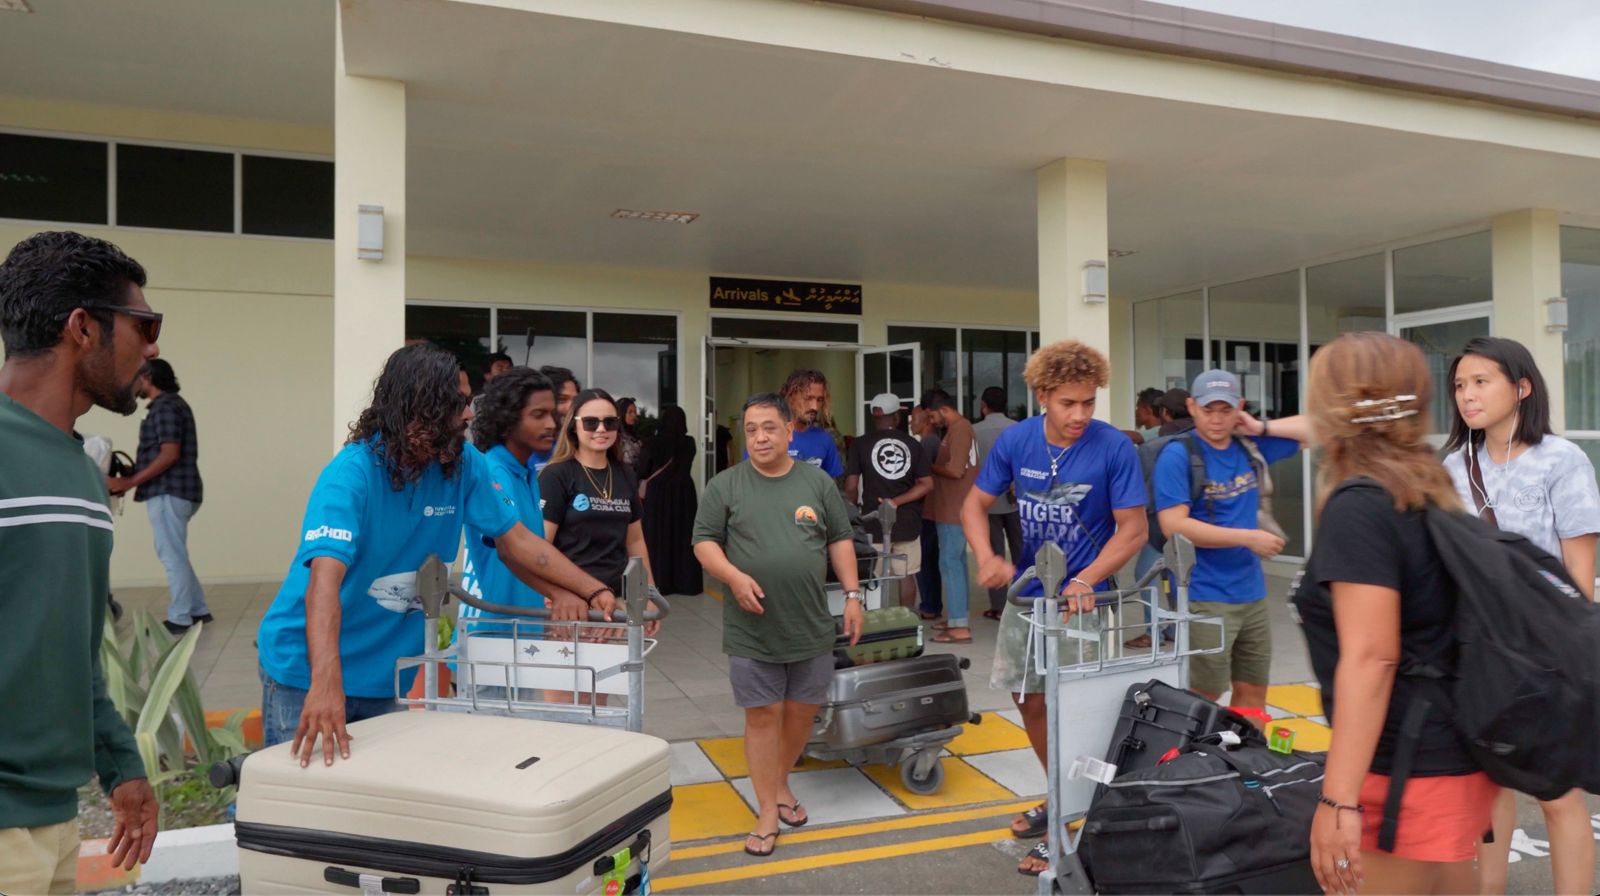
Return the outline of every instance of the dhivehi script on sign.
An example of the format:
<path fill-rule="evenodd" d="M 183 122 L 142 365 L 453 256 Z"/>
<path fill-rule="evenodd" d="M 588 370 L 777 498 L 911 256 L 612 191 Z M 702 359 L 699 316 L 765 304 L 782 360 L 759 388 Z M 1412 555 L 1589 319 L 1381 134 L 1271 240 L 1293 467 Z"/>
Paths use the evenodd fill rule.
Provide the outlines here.
<path fill-rule="evenodd" d="M 862 287 L 858 284 L 842 284 L 716 277 L 710 277 L 710 307 L 716 309 L 762 310 L 857 315 L 862 313 Z"/>

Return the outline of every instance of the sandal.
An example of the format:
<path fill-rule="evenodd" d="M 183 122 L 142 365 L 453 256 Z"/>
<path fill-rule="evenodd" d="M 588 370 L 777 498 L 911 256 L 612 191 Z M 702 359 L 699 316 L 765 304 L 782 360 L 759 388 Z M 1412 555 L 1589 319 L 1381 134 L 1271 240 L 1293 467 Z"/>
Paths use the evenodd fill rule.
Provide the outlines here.
<path fill-rule="evenodd" d="M 937 613 L 919 612 L 919 616 L 922 620 L 927 621 L 936 620 L 941 618 L 941 614 Z"/>
<path fill-rule="evenodd" d="M 793 805 L 778 803 L 777 807 L 779 820 L 785 825 L 794 828 L 800 828 L 809 822 L 809 813 L 795 820 L 792 818 L 805 811 L 798 800 Z M 785 818 L 783 810 L 789 810 L 791 817 Z"/>
<path fill-rule="evenodd" d="M 1000 621 L 1002 617 L 1002 612 L 1000 611 L 990 609 L 983 611 L 982 616 L 985 618 L 996 621 Z"/>
<path fill-rule="evenodd" d="M 1041 861 L 1045 864 L 1045 868 L 1034 870 L 1023 868 L 1019 863 L 1018 872 L 1024 875 L 1036 877 L 1050 867 L 1050 854 L 1048 842 L 1040 841 L 1024 856 L 1024 860 L 1033 859 Z"/>
<path fill-rule="evenodd" d="M 751 856 L 760 857 L 770 857 L 775 850 L 776 840 L 779 835 L 778 830 L 768 834 L 758 834 L 753 831 L 748 836 L 743 850 Z M 763 842 L 772 841 L 765 851 L 751 850 L 748 840 L 752 838 Z"/>
<path fill-rule="evenodd" d="M 1047 805 L 1042 803 L 1020 814 L 1019 818 L 1028 825 L 1025 829 L 1020 830 L 1015 827 L 1015 820 L 1010 828 L 1012 836 L 1018 839 L 1030 839 L 1044 836 L 1048 831 Z"/>
<path fill-rule="evenodd" d="M 973 638 L 970 634 L 963 637 L 952 636 L 948 628 L 930 639 L 931 642 L 943 644 L 969 644 L 973 642 Z"/>

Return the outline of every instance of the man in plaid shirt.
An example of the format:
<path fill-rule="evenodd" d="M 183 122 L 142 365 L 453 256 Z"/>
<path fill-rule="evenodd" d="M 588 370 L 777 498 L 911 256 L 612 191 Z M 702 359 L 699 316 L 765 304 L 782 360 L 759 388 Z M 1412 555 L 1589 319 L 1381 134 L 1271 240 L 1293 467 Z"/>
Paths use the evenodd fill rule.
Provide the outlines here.
<path fill-rule="evenodd" d="M 108 487 L 114 494 L 136 489 L 134 500 L 146 504 L 157 552 L 167 575 L 171 597 L 165 625 L 172 634 L 180 634 L 197 622 L 212 622 L 201 586 L 189 559 L 186 541 L 188 524 L 202 502 L 203 486 L 197 464 L 198 446 L 194 417 L 189 405 L 179 395 L 179 384 L 170 364 L 162 359 L 154 359 L 139 394 L 148 401 L 147 414 L 141 424 L 135 471 L 131 476 L 108 479 Z"/>

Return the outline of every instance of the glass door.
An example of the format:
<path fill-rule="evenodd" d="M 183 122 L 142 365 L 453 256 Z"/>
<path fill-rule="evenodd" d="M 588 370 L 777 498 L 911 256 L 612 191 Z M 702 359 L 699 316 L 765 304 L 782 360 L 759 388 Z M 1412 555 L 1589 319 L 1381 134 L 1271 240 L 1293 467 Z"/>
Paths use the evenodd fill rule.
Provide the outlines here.
<path fill-rule="evenodd" d="M 1424 354 L 1434 385 L 1434 394 L 1431 407 L 1431 440 L 1441 445 L 1456 414 L 1453 393 L 1453 384 L 1448 381 L 1450 363 L 1470 338 L 1491 335 L 1490 319 L 1487 307 L 1474 306 L 1470 308 L 1458 308 L 1445 311 L 1394 315 L 1391 333 L 1418 346 Z"/>
<path fill-rule="evenodd" d="M 725 451 L 726 447 L 718 436 L 718 426 L 715 383 L 716 349 L 712 339 L 708 337 L 702 342 L 703 402 L 702 426 L 703 436 L 703 447 L 701 454 L 704 465 L 702 482 L 709 482 L 718 472 L 719 449 Z"/>
<path fill-rule="evenodd" d="M 856 408 L 855 433 L 865 433 L 870 415 L 870 401 L 877 395 L 888 391 L 900 399 L 902 409 L 909 413 L 921 396 L 921 347 L 919 343 L 903 343 L 889 346 L 859 349 L 857 359 L 858 404 Z"/>

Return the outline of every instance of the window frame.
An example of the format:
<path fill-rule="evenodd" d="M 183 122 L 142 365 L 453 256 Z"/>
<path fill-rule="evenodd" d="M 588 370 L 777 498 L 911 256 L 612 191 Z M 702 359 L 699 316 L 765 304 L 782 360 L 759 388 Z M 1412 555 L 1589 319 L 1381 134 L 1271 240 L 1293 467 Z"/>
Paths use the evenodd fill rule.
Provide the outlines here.
<path fill-rule="evenodd" d="M 957 375 L 955 399 L 958 411 L 965 416 L 971 417 L 965 405 L 966 381 L 966 354 L 964 330 L 1019 332 L 1025 334 L 1025 356 L 1030 357 L 1038 350 L 1040 342 L 1040 331 L 1034 326 L 967 323 L 936 321 L 890 320 L 885 322 L 885 342 L 894 341 L 886 335 L 890 327 L 909 327 L 954 330 L 956 335 L 955 347 Z M 1035 416 L 1038 412 L 1032 390 L 1024 389 L 1028 416 Z M 925 382 L 924 389 L 930 387 Z"/>

